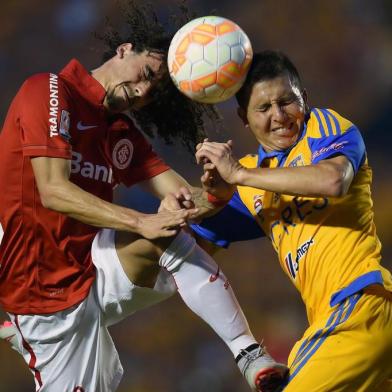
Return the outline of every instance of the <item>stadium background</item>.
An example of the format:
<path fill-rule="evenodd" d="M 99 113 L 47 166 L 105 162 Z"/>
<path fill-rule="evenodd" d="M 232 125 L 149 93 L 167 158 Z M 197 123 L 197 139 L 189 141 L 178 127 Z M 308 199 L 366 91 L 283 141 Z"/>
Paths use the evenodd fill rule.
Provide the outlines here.
<path fill-rule="evenodd" d="M 214 13 L 233 19 L 248 33 L 255 50 L 270 48 L 283 50 L 295 61 L 302 75 L 313 106 L 333 108 L 356 123 L 363 132 L 374 173 L 373 192 L 378 233 L 383 243 L 384 265 L 392 267 L 392 210 L 390 201 L 392 189 L 390 150 L 392 138 L 391 102 L 392 92 L 392 3 L 387 0 L 335 0 L 331 1 L 279 0 L 212 1 L 199 0 L 188 3 L 200 15 Z M 119 392 L 236 392 L 248 390 L 228 351 L 211 330 L 192 314 L 177 297 L 137 314 L 111 329 L 126 371 Z M 90 69 L 100 64 L 100 44 L 91 33 L 102 31 L 105 15 L 117 21 L 118 2 L 110 0 L 2 0 L 0 8 L 0 83 L 1 89 L 0 114 L 3 121 L 8 105 L 25 78 L 37 72 L 60 70 L 71 57 L 76 57 Z M 299 297 L 279 268 L 276 258 L 265 239 L 235 246 L 217 256 L 236 292 L 256 336 L 263 339 L 276 359 L 285 361 L 292 343 L 299 338 L 306 325 L 304 310 Z M 0 391 L 15 392 L 34 391 L 32 380 L 21 358 L 4 343 L 0 341 Z M 226 120 L 220 130 L 211 136 L 221 140 L 233 138 L 237 155 L 256 150 L 255 144 L 242 127 L 235 115 L 236 103 L 232 100 L 219 106 Z M 200 174 L 191 157 L 174 146 L 165 147 L 155 139 L 155 147 L 172 166 L 196 184 Z M 126 198 L 121 190 L 117 199 L 122 203 L 132 203 L 141 209 L 151 209 L 152 204 L 137 190 Z M 162 16 L 167 16 L 169 7 L 174 1 L 153 1 Z"/>

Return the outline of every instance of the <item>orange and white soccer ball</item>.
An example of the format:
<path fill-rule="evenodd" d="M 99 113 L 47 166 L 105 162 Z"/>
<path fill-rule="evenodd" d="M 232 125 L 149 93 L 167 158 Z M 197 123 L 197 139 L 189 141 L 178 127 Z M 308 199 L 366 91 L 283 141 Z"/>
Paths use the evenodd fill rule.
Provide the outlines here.
<path fill-rule="evenodd" d="M 170 76 L 179 90 L 193 100 L 204 103 L 216 103 L 224 101 L 233 96 L 240 88 L 244 81 L 253 56 L 253 52 L 249 38 L 239 26 L 230 20 L 217 16 L 205 16 L 190 21 L 177 31 L 171 42 L 168 53 L 168 65 Z"/>

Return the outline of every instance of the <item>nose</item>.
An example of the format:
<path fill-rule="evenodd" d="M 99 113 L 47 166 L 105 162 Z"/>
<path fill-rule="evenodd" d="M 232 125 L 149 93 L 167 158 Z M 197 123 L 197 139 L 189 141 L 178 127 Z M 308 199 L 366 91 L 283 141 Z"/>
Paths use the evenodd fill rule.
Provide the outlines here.
<path fill-rule="evenodd" d="M 285 120 L 286 114 L 286 113 L 283 107 L 277 103 L 274 103 L 272 106 L 272 113 L 273 119 L 277 122 L 281 122 Z"/>
<path fill-rule="evenodd" d="M 136 86 L 134 90 L 135 96 L 142 98 L 143 97 L 149 92 L 151 86 L 151 82 L 149 81 L 140 81 Z"/>

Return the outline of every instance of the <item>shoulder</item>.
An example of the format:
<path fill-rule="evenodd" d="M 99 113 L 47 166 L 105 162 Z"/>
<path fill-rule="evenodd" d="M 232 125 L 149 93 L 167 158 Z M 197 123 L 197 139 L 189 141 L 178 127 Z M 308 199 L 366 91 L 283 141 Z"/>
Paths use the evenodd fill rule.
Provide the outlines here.
<path fill-rule="evenodd" d="M 56 99 L 61 95 L 62 96 L 69 95 L 69 87 L 65 80 L 61 79 L 56 73 L 38 73 L 26 79 L 21 88 L 21 92 L 28 95 L 45 96 L 49 96 L 54 99 Z"/>
<path fill-rule="evenodd" d="M 306 133 L 308 137 L 317 139 L 318 138 L 323 138 L 333 136 L 339 136 L 356 126 L 352 122 L 347 119 L 339 114 L 335 111 L 331 109 L 313 108 L 310 113 L 307 123 L 306 122 L 307 129 Z"/>

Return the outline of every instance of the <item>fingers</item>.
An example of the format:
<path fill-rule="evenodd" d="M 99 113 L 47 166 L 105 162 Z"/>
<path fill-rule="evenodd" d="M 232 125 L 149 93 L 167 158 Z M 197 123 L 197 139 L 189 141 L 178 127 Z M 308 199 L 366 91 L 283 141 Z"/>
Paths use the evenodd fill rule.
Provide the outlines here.
<path fill-rule="evenodd" d="M 160 205 L 158 211 L 159 212 L 166 210 L 167 211 L 172 211 L 181 210 L 182 206 L 180 201 L 176 196 L 176 195 L 170 193 L 166 195 L 164 199 L 162 200 Z"/>
<path fill-rule="evenodd" d="M 176 193 L 175 195 L 178 200 L 185 201 L 190 201 L 192 198 L 192 194 L 190 190 L 186 187 L 181 187 Z"/>
<path fill-rule="evenodd" d="M 206 171 L 201 177 L 201 182 L 204 188 L 210 188 L 214 186 L 214 178 L 209 171 Z"/>

